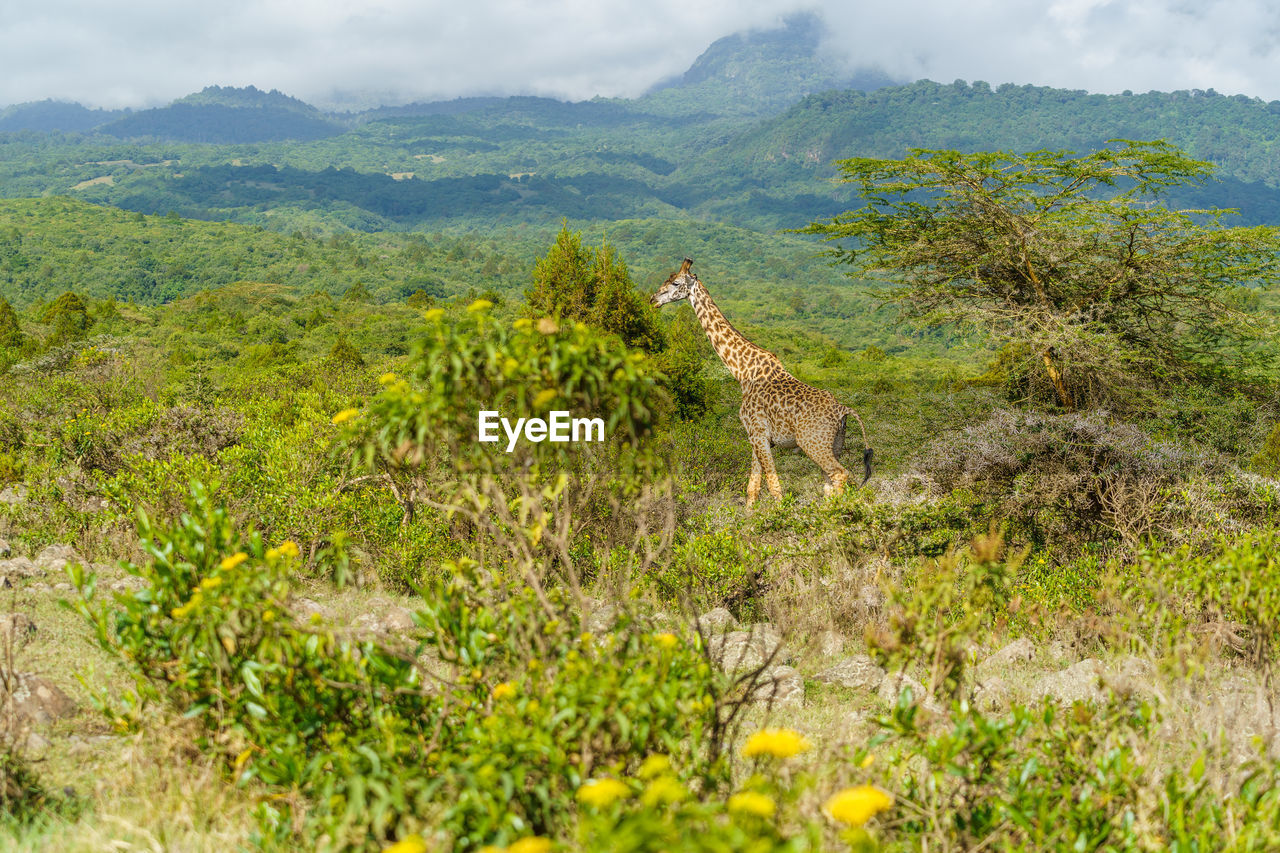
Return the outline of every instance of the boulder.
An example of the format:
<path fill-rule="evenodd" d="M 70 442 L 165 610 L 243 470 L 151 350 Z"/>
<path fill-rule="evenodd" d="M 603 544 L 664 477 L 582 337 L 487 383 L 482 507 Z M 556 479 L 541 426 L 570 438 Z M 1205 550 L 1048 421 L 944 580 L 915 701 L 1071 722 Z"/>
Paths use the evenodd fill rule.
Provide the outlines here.
<path fill-rule="evenodd" d="M 979 662 L 978 667 L 980 671 L 992 673 L 1006 670 L 1015 663 L 1028 662 L 1034 659 L 1036 653 L 1036 649 L 1032 641 L 1026 638 L 1019 638 L 996 651 Z"/>
<path fill-rule="evenodd" d="M 357 627 L 379 635 L 391 635 L 400 636 L 414 629 L 415 625 L 410 609 L 398 605 L 378 606 L 374 612 L 364 614 L 357 618 L 355 623 Z"/>
<path fill-rule="evenodd" d="M 1001 676 L 994 674 L 980 676 L 975 685 L 972 696 L 973 707 L 984 713 L 1002 712 L 1009 707 L 1011 691 L 1008 685 Z"/>
<path fill-rule="evenodd" d="M 738 621 L 726 608 L 720 607 L 711 610 L 695 618 L 695 629 L 701 634 L 707 636 L 729 632 L 739 627 Z"/>
<path fill-rule="evenodd" d="M 1069 705 L 1077 701 L 1088 702 L 1098 702 L 1104 699 L 1101 683 L 1105 672 L 1102 662 L 1094 658 L 1089 658 L 1057 672 L 1046 674 L 1036 681 L 1032 688 L 1034 695 L 1048 697 L 1063 705 Z"/>
<path fill-rule="evenodd" d="M 62 572 L 68 564 L 84 563 L 83 558 L 69 545 L 55 544 L 44 547 L 35 558 L 34 564 L 45 572 Z"/>
<path fill-rule="evenodd" d="M 304 625 L 332 621 L 332 611 L 327 607 L 308 597 L 295 597 L 290 600 L 289 607 L 293 614 L 296 623 Z"/>
<path fill-rule="evenodd" d="M 751 630 L 730 632 L 711 636 L 708 641 L 708 648 L 711 660 L 724 671 L 731 672 L 754 669 L 766 664 L 777 665 L 789 662 L 790 657 L 782 647 L 780 639 L 772 629 L 760 630 L 757 626 Z"/>
<path fill-rule="evenodd" d="M 929 696 L 923 684 L 905 673 L 885 673 L 878 687 L 877 693 L 880 698 L 891 705 L 896 705 L 904 689 L 910 689 L 911 702 L 931 714 L 940 715 L 944 714 L 944 709 L 933 697 Z"/>
<path fill-rule="evenodd" d="M 9 692 L 4 698 L 6 710 L 12 710 L 18 718 L 41 724 L 45 724 L 74 714 L 77 709 L 75 702 L 64 692 L 51 682 L 40 676 L 24 673 L 14 673 L 9 676 Z"/>
<path fill-rule="evenodd" d="M 11 547 L 6 539 L 0 537 L 0 558 L 9 558 L 12 553 Z"/>
<path fill-rule="evenodd" d="M 769 666 L 761 672 L 748 697 L 749 701 L 774 705 L 802 705 L 805 693 L 803 679 L 798 671 L 790 665 Z"/>
<path fill-rule="evenodd" d="M 11 505 L 17 505 L 25 502 L 28 492 L 27 487 L 23 484 L 11 484 L 0 491 L 0 503 L 5 503 Z"/>
<path fill-rule="evenodd" d="M 26 578 L 43 576 L 46 571 L 30 559 L 23 556 L 0 560 L 0 576 L 11 578 Z"/>
<path fill-rule="evenodd" d="M 837 657 L 843 653 L 845 645 L 845 640 L 843 636 L 837 632 L 832 630 L 822 631 L 817 638 L 818 649 L 821 656 L 828 658 Z"/>
<path fill-rule="evenodd" d="M 868 655 L 858 654 L 847 658 L 814 676 L 817 681 L 855 689 L 870 690 L 878 690 L 885 677 L 885 671 L 874 662 Z"/>

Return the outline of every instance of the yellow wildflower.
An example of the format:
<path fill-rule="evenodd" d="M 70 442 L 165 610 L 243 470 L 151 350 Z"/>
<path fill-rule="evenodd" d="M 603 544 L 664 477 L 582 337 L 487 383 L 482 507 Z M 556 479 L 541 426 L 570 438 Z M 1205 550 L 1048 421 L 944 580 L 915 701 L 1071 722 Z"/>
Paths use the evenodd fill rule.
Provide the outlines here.
<path fill-rule="evenodd" d="M 532 404 L 533 408 L 538 409 L 555 399 L 559 392 L 552 388 L 545 388 L 539 392 L 533 399 Z"/>
<path fill-rule="evenodd" d="M 605 808 L 620 799 L 629 796 L 630 790 L 627 785 L 618 780 L 610 778 L 603 778 L 590 780 L 578 789 L 576 796 L 579 802 L 600 809 Z"/>
<path fill-rule="evenodd" d="M 528 318 L 517 318 L 513 323 L 513 328 L 520 330 L 530 328 L 533 322 Z"/>
<path fill-rule="evenodd" d="M 388 847 L 384 848 L 383 853 L 425 853 L 428 849 L 426 842 L 420 835 L 415 834 L 407 837 L 395 843 Z"/>
<path fill-rule="evenodd" d="M 272 610 L 267 608 L 262 614 L 262 622 L 270 622 L 274 620 L 276 613 Z"/>
<path fill-rule="evenodd" d="M 670 770 L 671 764 L 669 759 L 666 755 L 658 754 L 652 754 L 646 758 L 637 772 L 637 776 L 641 779 L 647 780 L 666 773 Z"/>
<path fill-rule="evenodd" d="M 834 819 L 849 826 L 860 827 L 877 814 L 890 808 L 894 801 L 891 795 L 872 785 L 861 785 L 837 792 L 825 802 L 825 809 Z"/>
<path fill-rule="evenodd" d="M 811 745 L 809 740 L 794 730 L 785 728 L 766 728 L 755 732 L 747 741 L 741 753 L 747 758 L 767 755 L 782 759 L 786 759 L 809 749 Z"/>
<path fill-rule="evenodd" d="M 859 764 L 859 768 L 866 769 L 873 765 L 875 761 L 875 755 L 869 752 Z"/>
<path fill-rule="evenodd" d="M 444 310 L 440 308 L 432 308 L 424 312 L 424 317 L 428 322 L 439 320 L 444 314 Z"/>
<path fill-rule="evenodd" d="M 515 686 L 510 682 L 503 682 L 494 686 L 491 693 L 493 699 L 499 701 L 513 696 L 516 692 Z"/>
<path fill-rule="evenodd" d="M 661 647 L 668 650 L 675 648 L 678 644 L 679 640 L 677 636 L 669 632 L 665 632 L 654 635 L 655 642 Z"/>
<path fill-rule="evenodd" d="M 520 839 L 512 844 L 507 849 L 507 853 L 549 853 L 552 848 L 552 843 L 549 839 L 538 836 L 532 836 Z"/>
<path fill-rule="evenodd" d="M 489 299 L 480 298 L 471 303 L 467 308 L 467 311 L 472 313 L 487 310 L 493 307 L 493 303 Z"/>
<path fill-rule="evenodd" d="M 773 817 L 776 812 L 776 803 L 772 798 L 764 794 L 750 791 L 744 791 L 733 795 L 728 799 L 727 807 L 730 813 L 751 815 L 767 819 Z"/>
<path fill-rule="evenodd" d="M 397 381 L 397 375 L 393 372 L 388 372 L 381 375 L 377 381 L 382 385 L 388 385 Z"/>
<path fill-rule="evenodd" d="M 641 796 L 641 800 L 644 805 L 651 807 L 659 804 L 677 802 L 683 799 L 686 795 L 686 791 L 674 777 L 665 774 L 653 780 L 646 789 Z"/>
<path fill-rule="evenodd" d="M 355 408 L 349 408 L 340 411 L 331 418 L 331 423 L 335 425 L 341 424 L 354 418 L 359 415 L 359 409 Z"/>
<path fill-rule="evenodd" d="M 220 576 L 214 576 L 203 579 L 200 583 L 200 588 L 206 590 L 215 588 L 223 583 L 223 578 Z"/>
<path fill-rule="evenodd" d="M 198 589 L 190 600 L 184 604 L 171 610 L 171 617 L 175 619 L 181 619 L 188 615 L 199 603 L 201 599 L 201 594 Z"/>
<path fill-rule="evenodd" d="M 300 555 L 299 547 L 291 540 L 286 540 L 278 546 L 278 551 L 283 555 L 290 558 L 296 558 Z"/>
<path fill-rule="evenodd" d="M 219 563 L 219 568 L 224 571 L 228 571 L 233 569 L 248 559 L 248 555 L 242 551 L 225 558 Z"/>

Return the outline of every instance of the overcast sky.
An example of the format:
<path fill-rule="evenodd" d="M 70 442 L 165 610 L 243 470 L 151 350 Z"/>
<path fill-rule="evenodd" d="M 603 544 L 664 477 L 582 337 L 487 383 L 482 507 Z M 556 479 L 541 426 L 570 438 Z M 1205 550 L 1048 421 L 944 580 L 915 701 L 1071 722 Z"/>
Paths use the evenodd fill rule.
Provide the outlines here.
<path fill-rule="evenodd" d="M 637 96 L 662 78 L 682 73 L 713 40 L 743 29 L 777 26 L 786 14 L 808 9 L 821 12 L 831 31 L 829 47 L 852 65 L 878 66 L 898 78 L 1027 83 L 1104 92 L 1213 88 L 1222 93 L 1280 99 L 1280 4 L 1272 0 L 885 0 L 410 0 L 218 0 L 196 4 L 181 0 L 0 0 L 0 105 L 50 98 L 79 101 L 93 107 L 156 106 L 212 84 L 274 88 L 320 105 L 332 105 L 347 95 L 369 94 L 386 103 L 481 94 L 536 94 L 576 100 L 597 96 Z"/>

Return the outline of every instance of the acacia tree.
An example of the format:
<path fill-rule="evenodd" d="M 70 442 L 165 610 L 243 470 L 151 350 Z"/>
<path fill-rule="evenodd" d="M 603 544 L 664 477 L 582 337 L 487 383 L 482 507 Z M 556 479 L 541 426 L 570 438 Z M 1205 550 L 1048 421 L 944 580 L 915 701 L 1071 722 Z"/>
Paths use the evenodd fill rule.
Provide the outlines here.
<path fill-rule="evenodd" d="M 866 205 L 804 229 L 836 243 L 834 257 L 894 282 L 890 297 L 912 318 L 933 325 L 960 323 L 980 330 L 1004 346 L 1003 363 L 1033 395 L 1040 394 L 1068 410 L 1118 402 L 1131 392 L 1175 381 L 1247 376 L 1266 338 L 1263 319 L 1248 310 L 1247 289 L 1276 281 L 1280 231 L 1271 227 L 1223 227 L 1224 210 L 1173 210 L 1160 203 L 1162 192 L 1173 185 L 1205 180 L 1213 168 L 1162 142 L 1119 141 L 1085 156 L 1046 151 L 1026 153 L 916 150 L 903 159 L 854 158 L 839 162 L 843 180 L 858 185 Z"/>

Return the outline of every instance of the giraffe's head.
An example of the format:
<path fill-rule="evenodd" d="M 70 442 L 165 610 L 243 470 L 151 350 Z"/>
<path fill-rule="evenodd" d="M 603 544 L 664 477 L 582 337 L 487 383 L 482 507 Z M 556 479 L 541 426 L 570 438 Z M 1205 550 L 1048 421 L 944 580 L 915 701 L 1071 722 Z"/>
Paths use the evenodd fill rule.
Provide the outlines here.
<path fill-rule="evenodd" d="M 685 258 L 679 270 L 671 275 L 655 293 L 650 298 L 651 304 L 656 307 L 689 298 L 693 285 L 698 282 L 697 278 L 690 270 L 693 260 Z"/>

